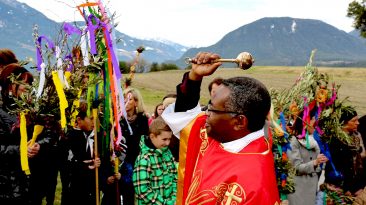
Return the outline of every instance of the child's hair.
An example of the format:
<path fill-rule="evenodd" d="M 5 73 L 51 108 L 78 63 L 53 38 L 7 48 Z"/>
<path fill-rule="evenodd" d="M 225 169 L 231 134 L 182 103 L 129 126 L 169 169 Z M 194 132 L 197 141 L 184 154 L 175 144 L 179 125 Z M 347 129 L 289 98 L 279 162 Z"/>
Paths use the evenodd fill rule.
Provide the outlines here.
<path fill-rule="evenodd" d="M 158 116 L 157 118 L 153 120 L 149 127 L 149 133 L 152 134 L 157 135 L 161 134 L 162 131 L 171 131 L 170 127 L 169 127 L 161 116 Z"/>
<path fill-rule="evenodd" d="M 86 101 L 84 100 L 80 100 L 80 104 L 78 109 L 78 113 L 76 117 L 78 117 L 82 120 L 84 120 L 87 115 L 88 106 Z"/>
<path fill-rule="evenodd" d="M 0 69 L 5 66 L 12 63 L 18 63 L 18 61 L 14 53 L 9 49 L 3 48 L 5 49 L 0 49 Z"/>
<path fill-rule="evenodd" d="M 17 80 L 30 85 L 33 81 L 33 77 L 31 73 L 26 69 L 18 64 L 14 63 L 13 63 L 6 65 L 2 70 L 0 76 L 1 95 L 3 102 L 4 105 L 9 106 L 14 103 L 13 102 L 12 98 L 9 94 L 9 90 L 14 83 L 16 86 L 16 91 L 18 90 L 19 86 L 20 85 L 15 82 L 11 82 L 13 81 L 9 78 L 12 74 L 13 75 L 18 78 L 15 80 Z"/>
<path fill-rule="evenodd" d="M 169 93 L 171 94 L 168 94 L 163 97 L 163 101 L 167 98 L 177 98 L 177 95 L 173 93 Z"/>
<path fill-rule="evenodd" d="M 160 104 L 156 105 L 154 112 L 154 116 L 155 118 L 159 116 L 158 112 L 158 108 L 161 106 L 163 106 L 163 103 L 158 103 Z"/>
<path fill-rule="evenodd" d="M 301 111 L 295 121 L 293 126 L 292 127 L 294 134 L 297 135 L 301 134 L 303 129 L 303 123 L 304 119 L 302 119 L 304 112 L 305 111 Z M 316 113 L 317 109 L 312 109 L 309 114 L 310 118 L 314 117 Z"/>

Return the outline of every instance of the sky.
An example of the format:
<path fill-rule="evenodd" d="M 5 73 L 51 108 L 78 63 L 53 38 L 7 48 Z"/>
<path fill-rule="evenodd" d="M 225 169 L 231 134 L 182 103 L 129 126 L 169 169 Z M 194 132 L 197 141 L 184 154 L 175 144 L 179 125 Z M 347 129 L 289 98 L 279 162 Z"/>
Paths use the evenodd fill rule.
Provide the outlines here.
<path fill-rule="evenodd" d="M 289 17 L 307 19 L 317 19 L 336 27 L 341 30 L 348 32 L 353 30 L 352 24 L 353 18 L 346 17 L 348 5 L 353 0 L 128 0 L 101 0 L 111 13 L 116 13 L 116 17 L 115 22 L 118 23 L 117 30 L 132 37 L 139 38 L 158 38 L 167 40 L 187 46 L 194 47 L 201 47 L 213 45 L 220 40 L 228 33 L 244 25 L 248 24 L 265 17 Z M 60 22 L 65 21 L 82 20 L 80 14 L 76 11 L 76 6 L 87 1 L 77 0 L 18 0 L 42 12 L 50 19 Z"/>

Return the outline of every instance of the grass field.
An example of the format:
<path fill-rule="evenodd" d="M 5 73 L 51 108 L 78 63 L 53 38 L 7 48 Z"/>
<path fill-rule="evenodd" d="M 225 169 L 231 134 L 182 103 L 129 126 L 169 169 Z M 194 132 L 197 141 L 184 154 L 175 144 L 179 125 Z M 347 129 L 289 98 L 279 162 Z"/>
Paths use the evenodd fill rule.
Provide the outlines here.
<path fill-rule="evenodd" d="M 263 82 L 269 89 L 272 88 L 278 89 L 289 88 L 294 84 L 300 73 L 304 71 L 304 67 L 272 67 L 274 66 L 262 67 L 257 66 L 245 71 L 238 69 L 219 69 L 211 76 L 204 78 L 201 89 L 201 94 L 202 96 L 201 103 L 206 103 L 208 100 L 208 83 L 214 78 L 219 76 L 225 78 L 237 76 L 246 76 L 253 77 Z M 355 106 L 360 116 L 366 114 L 366 92 L 362 89 L 366 89 L 366 68 L 334 68 L 322 67 L 318 70 L 323 73 L 327 73 L 334 82 L 341 85 L 339 92 L 340 100 L 348 96 L 351 104 Z M 148 111 L 153 112 L 155 105 L 160 102 L 163 96 L 168 93 L 175 93 L 175 88 L 177 84 L 181 82 L 182 74 L 187 71 L 181 71 L 173 70 L 175 71 L 154 72 L 135 75 L 132 86 L 138 88 L 142 94 Z"/>
<path fill-rule="evenodd" d="M 223 69 L 219 68 L 213 75 L 205 78 L 202 83 L 201 97 L 201 103 L 207 103 L 209 95 L 207 87 L 210 81 L 214 78 L 219 76 L 225 78 L 237 76 L 248 76 L 253 77 L 261 81 L 269 88 L 274 88 L 279 89 L 291 87 L 296 80 L 300 73 L 304 71 L 304 67 L 269 67 L 254 67 L 245 71 L 238 69 Z M 175 88 L 177 84 L 181 82 L 182 76 L 185 71 L 179 71 L 176 70 L 172 71 L 156 72 L 140 74 L 136 74 L 131 86 L 139 89 L 144 99 L 148 111 L 152 113 L 156 104 L 158 104 L 167 93 L 175 93 Z M 341 100 L 348 95 L 351 104 L 355 106 L 360 116 L 366 114 L 366 93 L 364 89 L 366 88 L 366 68 L 319 68 L 319 72 L 326 72 L 336 84 L 340 84 L 341 86 L 339 92 Z M 60 197 L 61 185 L 58 183 L 55 201 L 55 205 L 60 205 Z"/>

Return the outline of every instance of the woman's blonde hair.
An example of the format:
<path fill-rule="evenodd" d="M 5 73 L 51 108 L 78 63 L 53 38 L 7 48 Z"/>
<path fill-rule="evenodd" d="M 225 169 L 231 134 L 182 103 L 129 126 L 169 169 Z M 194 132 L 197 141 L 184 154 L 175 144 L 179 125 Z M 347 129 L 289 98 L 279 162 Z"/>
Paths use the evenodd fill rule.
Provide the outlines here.
<path fill-rule="evenodd" d="M 134 88 L 128 87 L 128 88 L 124 90 L 124 95 L 126 99 L 128 93 L 131 93 L 135 101 L 137 101 L 137 105 L 136 110 L 137 113 L 145 113 L 146 110 L 145 107 L 142 96 L 138 90 Z"/>

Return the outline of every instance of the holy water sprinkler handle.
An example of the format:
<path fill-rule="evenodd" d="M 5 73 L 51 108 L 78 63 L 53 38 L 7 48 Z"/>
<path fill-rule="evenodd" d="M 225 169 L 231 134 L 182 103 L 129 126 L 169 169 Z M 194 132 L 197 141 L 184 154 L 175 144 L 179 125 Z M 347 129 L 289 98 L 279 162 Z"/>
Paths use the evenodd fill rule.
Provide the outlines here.
<path fill-rule="evenodd" d="M 246 70 L 250 68 L 253 64 L 255 60 L 249 52 L 243 52 L 239 54 L 236 59 L 218 59 L 214 61 L 217 62 L 225 62 L 236 63 L 238 67 L 244 70 Z M 188 57 L 185 60 L 186 64 L 188 64 L 192 63 L 192 59 Z"/>

